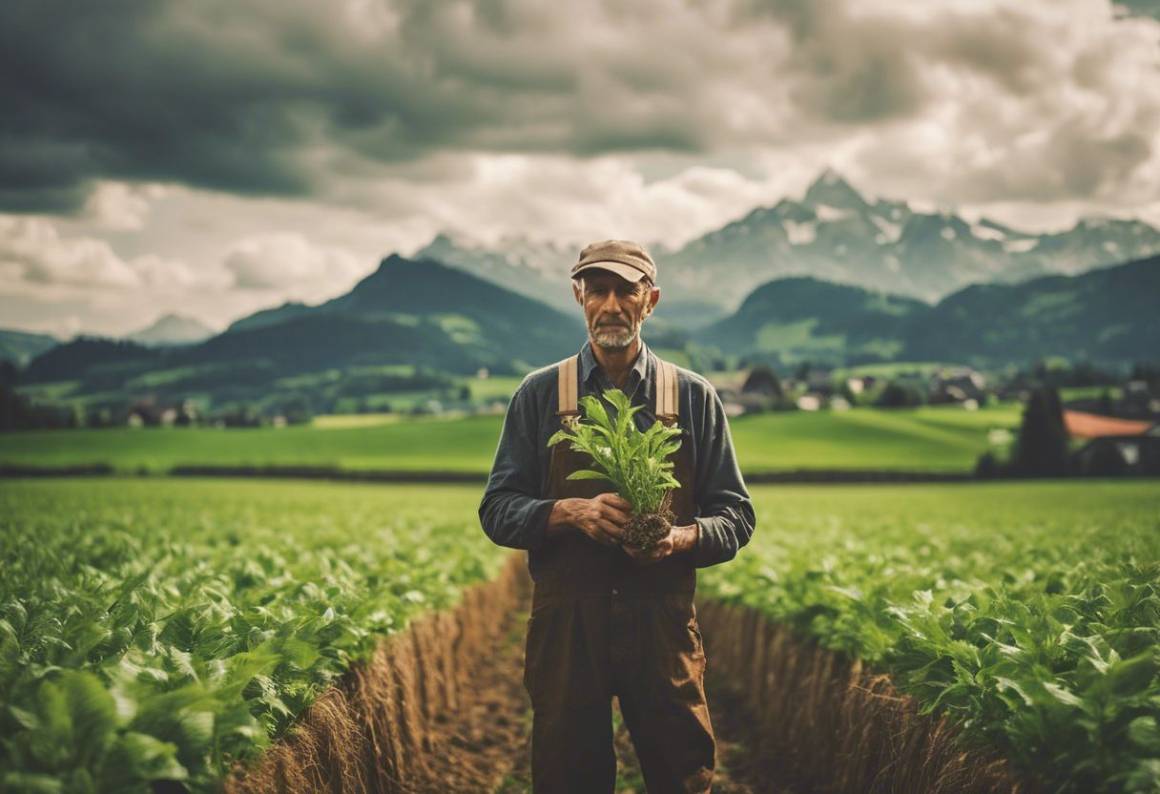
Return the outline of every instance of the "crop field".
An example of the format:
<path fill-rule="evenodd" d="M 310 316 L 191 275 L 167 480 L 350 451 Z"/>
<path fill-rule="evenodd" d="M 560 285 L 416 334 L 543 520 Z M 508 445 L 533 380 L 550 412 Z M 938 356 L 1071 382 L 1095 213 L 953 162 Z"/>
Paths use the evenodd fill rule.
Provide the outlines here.
<path fill-rule="evenodd" d="M 388 422 L 373 417 L 365 422 L 324 420 L 322 426 L 240 429 L 175 428 L 32 431 L 0 436 L 0 464 L 52 467 L 85 464 L 108 464 L 123 473 L 163 473 L 178 465 L 253 466 L 329 466 L 344 470 L 431 471 L 488 474 L 503 418 L 496 415 L 445 419 L 427 418 Z M 1011 431 L 1019 426 L 1019 406 L 1006 405 L 968 411 L 950 405 L 892 410 L 860 408 L 842 412 L 793 412 L 750 415 L 729 420 L 744 474 L 806 469 L 859 469 L 969 472 L 982 452 L 1003 447 L 993 444 L 992 431 Z"/>
<path fill-rule="evenodd" d="M 417 613 L 457 602 L 462 586 L 494 577 L 506 555 L 485 538 L 473 516 L 479 495 L 468 489 L 409 489 L 288 483 L 133 481 L 0 482 L 0 732 L 0 790 L 133 792 L 150 779 L 177 779 L 203 791 L 226 770 L 230 761 L 260 752 L 328 684 L 371 650 L 376 635 L 398 631 Z"/>
<path fill-rule="evenodd" d="M 396 632 L 429 609 L 455 604 L 465 586 L 495 577 L 509 554 L 485 538 L 476 517 L 479 488 L 202 480 L 4 481 L 0 487 L 0 672 L 0 765 L 6 790 L 143 790 L 148 780 L 175 779 L 203 791 L 235 760 L 260 754 L 381 635 Z M 799 634 L 885 671 L 926 709 L 953 716 L 974 743 L 1000 749 L 1021 771 L 1062 791 L 1153 790 L 1160 781 L 1160 488 L 1141 482 L 1019 483 L 934 486 L 754 487 L 758 534 L 735 561 L 700 572 L 702 595 L 752 607 Z"/>
<path fill-rule="evenodd" d="M 1160 491 L 1154 483 L 1006 483 L 932 487 L 759 488 L 754 491 L 758 517 L 754 541 L 732 563 L 703 571 L 699 588 L 711 598 L 753 606 L 774 621 L 891 674 L 895 684 L 929 709 L 951 713 L 978 743 L 997 747 L 1022 769 L 1060 791 L 1155 791 L 1160 785 Z"/>

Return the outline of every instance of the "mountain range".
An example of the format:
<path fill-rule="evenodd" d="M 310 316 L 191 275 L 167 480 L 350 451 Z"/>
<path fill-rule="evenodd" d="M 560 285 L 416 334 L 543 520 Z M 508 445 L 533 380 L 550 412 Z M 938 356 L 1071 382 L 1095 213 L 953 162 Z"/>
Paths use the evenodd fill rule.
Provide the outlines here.
<path fill-rule="evenodd" d="M 934 302 L 966 286 L 978 283 L 1014 283 L 1047 274 L 1074 275 L 1098 267 L 1135 260 L 1160 252 L 1160 231 L 1139 220 L 1085 218 L 1066 231 L 1043 233 L 1025 232 L 984 217 L 972 223 L 953 211 L 921 212 L 904 201 L 865 197 L 836 171 L 824 171 L 798 200 L 786 198 L 769 207 L 758 207 L 743 217 L 695 239 L 674 251 L 653 245 L 663 295 L 656 319 L 690 326 L 707 325 L 735 310 L 757 286 L 783 276 L 806 276 Z M 491 248 L 468 245 L 442 233 L 416 255 L 433 258 L 567 310 L 571 300 L 565 277 L 577 253 L 554 244 L 538 245 L 525 240 L 508 239 Z"/>
<path fill-rule="evenodd" d="M 941 361 L 985 368 L 1027 364 L 1037 359 L 1056 356 L 1111 366 L 1126 366 L 1137 361 L 1156 361 L 1160 343 L 1160 312 L 1156 311 L 1160 288 L 1160 255 L 1138 261 L 1094 270 L 1075 276 L 1047 276 L 1012 285 L 993 284 L 969 286 L 932 305 L 914 299 L 805 277 L 786 277 L 757 288 L 733 315 L 696 332 L 696 341 L 754 359 L 787 366 L 805 360 L 828 365 L 855 364 L 882 361 Z"/>
<path fill-rule="evenodd" d="M 149 347 L 130 341 L 81 337 L 37 354 L 22 373 L 22 383 L 73 382 L 68 398 L 100 394 L 114 400 L 144 394 L 178 398 L 192 394 L 209 395 L 214 402 L 249 401 L 311 389 L 312 399 L 327 401 L 455 384 L 450 376 L 474 374 L 481 367 L 497 374 L 518 375 L 574 352 L 586 336 L 578 309 L 567 313 L 433 260 L 411 260 L 392 254 L 348 293 L 318 305 L 290 304 L 253 314 L 204 342 L 176 347 Z M 1027 364 L 1052 355 L 1110 366 L 1155 360 L 1160 346 L 1160 315 L 1155 308 L 1160 289 L 1160 255 L 1073 276 L 1047 276 L 1016 284 L 972 285 L 931 304 L 912 297 L 801 276 L 780 278 L 757 287 L 732 314 L 699 329 L 681 332 L 647 323 L 643 334 L 653 348 L 667 352 L 711 348 L 748 360 L 788 366 L 804 360 L 824 365 L 933 360 L 985 368 Z"/>
<path fill-rule="evenodd" d="M 124 389 L 167 394 L 210 393 L 219 399 L 257 399 L 307 374 L 333 382 L 344 373 L 368 376 L 367 389 L 389 381 L 395 385 L 430 380 L 429 373 L 474 374 L 482 367 L 496 374 L 521 374 L 545 361 L 563 357 L 583 339 L 584 327 L 577 313 L 572 316 L 476 277 L 429 260 L 410 260 L 392 254 L 347 293 L 319 305 L 290 304 L 252 314 L 202 343 L 173 347 L 147 347 L 132 341 L 79 337 L 32 358 L 22 377 L 26 383 L 77 380 L 76 393 Z"/>

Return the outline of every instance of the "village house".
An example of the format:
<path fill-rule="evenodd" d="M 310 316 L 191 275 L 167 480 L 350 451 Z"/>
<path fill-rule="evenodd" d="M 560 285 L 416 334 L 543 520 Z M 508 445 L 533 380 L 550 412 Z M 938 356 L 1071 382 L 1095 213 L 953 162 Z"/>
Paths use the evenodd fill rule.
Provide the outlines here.
<path fill-rule="evenodd" d="M 1064 418 L 1069 437 L 1090 440 L 1071 455 L 1074 470 L 1082 474 L 1093 475 L 1160 474 L 1160 422 L 1121 419 L 1071 410 L 1064 410 Z"/>

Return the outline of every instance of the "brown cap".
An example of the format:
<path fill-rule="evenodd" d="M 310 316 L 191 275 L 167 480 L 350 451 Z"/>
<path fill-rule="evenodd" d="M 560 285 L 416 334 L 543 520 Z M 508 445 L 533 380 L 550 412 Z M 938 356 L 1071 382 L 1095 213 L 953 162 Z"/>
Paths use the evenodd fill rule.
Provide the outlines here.
<path fill-rule="evenodd" d="M 571 268 L 571 277 L 576 278 L 582 271 L 598 268 L 608 270 L 631 282 L 636 282 L 646 275 L 655 284 L 657 280 L 657 268 L 648 252 L 638 243 L 622 240 L 607 240 L 590 243 L 580 253 L 579 261 Z"/>

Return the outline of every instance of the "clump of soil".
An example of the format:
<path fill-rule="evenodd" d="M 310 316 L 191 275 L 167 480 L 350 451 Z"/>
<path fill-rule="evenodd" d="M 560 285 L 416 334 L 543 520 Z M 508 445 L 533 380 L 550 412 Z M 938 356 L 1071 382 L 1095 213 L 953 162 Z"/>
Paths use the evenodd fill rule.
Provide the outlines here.
<path fill-rule="evenodd" d="M 624 528 L 622 544 L 646 551 L 655 547 L 660 540 L 667 536 L 676 517 L 670 508 L 672 496 L 672 492 L 668 491 L 665 495 L 657 512 L 644 513 L 640 514 L 634 513 Z"/>

